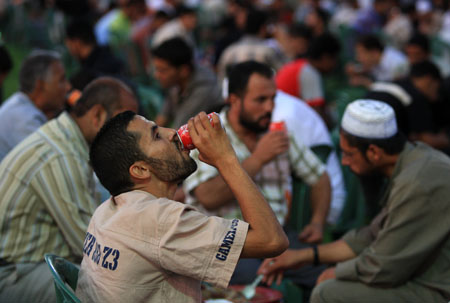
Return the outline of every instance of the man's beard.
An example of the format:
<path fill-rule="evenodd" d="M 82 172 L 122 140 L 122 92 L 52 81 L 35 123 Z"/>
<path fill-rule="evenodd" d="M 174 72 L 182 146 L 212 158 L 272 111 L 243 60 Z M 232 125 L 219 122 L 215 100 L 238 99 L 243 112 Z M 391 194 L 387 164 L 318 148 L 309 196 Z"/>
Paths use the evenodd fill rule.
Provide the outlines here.
<path fill-rule="evenodd" d="M 156 176 L 159 180 L 166 182 L 175 182 L 177 183 L 182 181 L 190 175 L 197 169 L 197 165 L 195 161 L 191 158 L 178 160 L 172 159 L 166 159 L 148 158 L 145 160 L 151 167 L 152 171 Z"/>
<path fill-rule="evenodd" d="M 249 116 L 243 108 L 242 107 L 239 117 L 239 121 L 242 126 L 249 130 L 259 134 L 267 131 L 269 127 L 269 123 L 265 126 L 261 126 L 259 123 L 262 119 L 267 118 L 270 120 L 271 116 L 271 113 L 269 113 L 264 116 L 260 118 L 256 121 L 252 121 L 249 117 Z"/>

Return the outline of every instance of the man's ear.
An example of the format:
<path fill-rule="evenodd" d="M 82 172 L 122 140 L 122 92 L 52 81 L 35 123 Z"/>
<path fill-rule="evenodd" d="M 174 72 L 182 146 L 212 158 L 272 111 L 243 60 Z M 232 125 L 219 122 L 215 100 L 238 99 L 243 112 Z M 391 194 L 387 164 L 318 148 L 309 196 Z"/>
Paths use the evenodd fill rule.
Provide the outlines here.
<path fill-rule="evenodd" d="M 96 104 L 89 110 L 91 111 L 91 115 L 92 123 L 95 128 L 99 130 L 104 124 L 106 121 L 108 115 L 107 112 L 102 105 L 98 104 Z"/>
<path fill-rule="evenodd" d="M 179 76 L 181 76 L 181 78 L 185 79 L 189 77 L 191 73 L 191 67 L 189 65 L 185 64 L 184 64 L 180 66 L 178 70 L 179 72 Z"/>
<path fill-rule="evenodd" d="M 233 93 L 231 93 L 228 98 L 228 103 L 229 101 L 230 106 L 233 105 L 239 105 L 239 103 L 241 100 L 241 98 L 237 95 Z"/>
<path fill-rule="evenodd" d="M 45 87 L 46 82 L 44 81 L 46 80 L 41 79 L 37 79 L 34 86 L 32 93 L 39 93 L 43 91 Z"/>
<path fill-rule="evenodd" d="M 370 144 L 366 152 L 366 156 L 370 163 L 376 164 L 382 160 L 384 153 L 384 151 L 379 147 L 373 144 Z"/>
<path fill-rule="evenodd" d="M 150 170 L 149 166 L 146 162 L 142 161 L 138 161 L 136 162 L 130 166 L 129 171 L 130 175 L 133 179 L 142 180 L 150 178 L 152 174 Z"/>

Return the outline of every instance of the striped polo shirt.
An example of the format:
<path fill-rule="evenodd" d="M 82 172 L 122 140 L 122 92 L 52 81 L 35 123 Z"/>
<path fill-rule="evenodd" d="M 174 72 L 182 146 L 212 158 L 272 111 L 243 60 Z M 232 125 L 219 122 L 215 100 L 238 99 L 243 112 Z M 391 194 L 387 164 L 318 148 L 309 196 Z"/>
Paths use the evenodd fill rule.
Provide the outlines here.
<path fill-rule="evenodd" d="M 78 126 L 68 113 L 64 112 L 59 117 L 52 120 L 44 125 L 14 148 L 3 160 L 0 165 L 0 258 L 12 263 L 33 262 L 42 261 L 45 253 L 50 252 L 71 260 L 79 259 L 82 255 L 83 242 L 89 221 L 100 200 L 95 190 L 95 184 L 93 172 L 89 164 L 89 147 Z"/>

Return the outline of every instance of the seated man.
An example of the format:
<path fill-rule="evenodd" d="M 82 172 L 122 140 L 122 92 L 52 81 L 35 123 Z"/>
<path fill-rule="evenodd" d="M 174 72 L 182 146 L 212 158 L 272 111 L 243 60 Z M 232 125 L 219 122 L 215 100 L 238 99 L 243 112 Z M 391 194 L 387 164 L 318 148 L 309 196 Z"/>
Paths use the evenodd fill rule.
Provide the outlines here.
<path fill-rule="evenodd" d="M 445 151 L 450 149 L 450 137 L 445 130 L 450 126 L 448 117 L 449 111 L 445 108 L 449 100 L 444 100 L 440 89 L 443 82 L 438 67 L 430 61 L 422 61 L 411 66 L 411 70 L 409 76 L 399 81 L 393 83 L 381 82 L 377 82 L 371 85 L 371 89 L 366 96 L 366 98 L 385 102 L 392 106 L 395 112 L 399 129 L 411 140 L 415 140 L 422 141 L 435 148 Z M 446 119 L 439 119 L 440 115 L 445 115 Z"/>
<path fill-rule="evenodd" d="M 49 120 L 55 117 L 64 109 L 66 95 L 70 88 L 70 85 L 66 78 L 64 67 L 58 54 L 54 52 L 40 50 L 31 53 L 23 62 L 20 68 L 19 75 L 19 91 L 15 93 L 4 102 L 0 108 L 0 161 L 19 143 Z"/>
<path fill-rule="evenodd" d="M 447 200 L 450 195 L 450 159 L 445 155 L 422 143 L 409 143 L 397 129 L 394 111 L 388 104 L 372 100 L 358 100 L 348 105 L 342 120 L 340 138 L 340 144 L 342 151 L 342 164 L 349 166 L 354 173 L 361 175 L 381 174 L 389 178 L 389 183 L 381 201 L 382 209 L 369 226 L 350 231 L 339 240 L 313 248 L 298 250 L 289 250 L 277 258 L 265 261 L 259 272 L 267 275 L 265 280 L 270 283 L 275 276 L 281 277 L 283 269 L 300 267 L 310 263 L 337 264 L 323 272 L 312 294 L 312 302 L 447 302 L 450 298 L 450 226 L 449 222 L 450 205 Z"/>
<path fill-rule="evenodd" d="M 14 148 L 3 160 L 0 165 L 0 194 L 1 198 L 0 209 L 0 302 L 51 302 L 56 300 L 52 276 L 44 260 L 44 253 L 53 253 L 78 263 L 82 256 L 82 247 L 89 220 L 100 201 L 95 191 L 94 175 L 89 163 L 88 155 L 89 145 L 105 121 L 116 114 L 125 110 L 137 110 L 137 102 L 131 90 L 120 81 L 109 78 L 99 78 L 86 87 L 81 97 L 71 113 L 64 112 L 58 117 L 44 125 Z"/>
<path fill-rule="evenodd" d="M 158 125 L 162 126 L 173 125 L 176 129 L 186 123 L 189 118 L 202 111 L 209 112 L 219 106 L 223 105 L 220 87 L 217 83 L 215 75 L 209 68 L 195 63 L 192 49 L 181 37 L 175 37 L 164 42 L 152 50 L 154 74 L 162 88 L 166 89 L 166 96 L 165 101 L 161 110 L 155 121 Z"/>
<path fill-rule="evenodd" d="M 267 65 L 252 60 L 236 64 L 229 73 L 228 100 L 231 105 L 220 113 L 221 120 L 240 161 L 247 172 L 255 181 L 277 216 L 279 221 L 283 225 L 289 209 L 290 197 L 292 193 L 292 174 L 311 186 L 311 205 L 312 213 L 310 221 L 298 236 L 295 231 L 288 231 L 291 244 L 297 247 L 321 242 L 323 237 L 323 228 L 328 212 L 331 193 L 330 181 L 324 166 L 310 149 L 296 141 L 284 131 L 267 132 L 271 119 L 276 92 L 276 88 L 272 69 Z M 198 161 L 199 169 L 184 182 L 184 189 L 187 195 L 187 202 L 199 207 L 205 212 L 227 218 L 241 217 L 241 213 L 235 200 L 235 196 L 214 167 Z M 241 261 L 232 280 L 233 284 L 251 283 L 262 260 L 255 259 Z M 309 287 L 313 286 L 320 271 L 319 268 L 309 268 L 294 274 L 295 281 Z M 193 157 L 197 160 L 197 154 L 193 152 Z"/>
<path fill-rule="evenodd" d="M 96 210 L 89 226 L 84 245 L 84 255 L 78 282 L 77 294 L 83 302 L 201 302 L 200 281 L 204 281 L 220 287 L 227 287 L 239 257 L 260 257 L 277 255 L 287 248 L 288 241 L 272 210 L 255 185 L 241 167 L 222 127 L 218 116 L 213 116 L 213 127 L 204 112 L 189 120 L 188 127 L 193 142 L 198 149 L 202 160 L 217 168 L 236 196 L 242 210 L 244 222 L 237 219 L 229 220 L 216 217 L 208 217 L 189 206 L 172 200 L 179 182 L 196 170 L 196 163 L 182 147 L 175 130 L 159 127 L 153 122 L 131 112 L 126 112 L 119 115 L 104 126 L 92 144 L 90 155 L 92 165 L 101 182 L 113 195 Z"/>
<path fill-rule="evenodd" d="M 405 55 L 400 51 L 392 47 L 383 45 L 379 38 L 374 35 L 366 35 L 358 38 L 355 45 L 355 54 L 358 64 L 348 63 L 346 67 L 346 71 L 350 85 L 361 85 L 367 87 L 374 81 L 392 81 L 400 79 L 408 74 L 408 61 Z"/>

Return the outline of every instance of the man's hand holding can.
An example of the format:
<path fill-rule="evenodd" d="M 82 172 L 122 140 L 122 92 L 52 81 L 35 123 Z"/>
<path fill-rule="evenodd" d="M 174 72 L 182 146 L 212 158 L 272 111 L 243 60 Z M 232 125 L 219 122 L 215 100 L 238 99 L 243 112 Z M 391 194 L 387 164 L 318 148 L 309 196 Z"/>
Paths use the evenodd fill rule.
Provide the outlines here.
<path fill-rule="evenodd" d="M 188 121 L 188 129 L 193 145 L 199 150 L 199 159 L 204 162 L 219 168 L 220 165 L 226 165 L 230 161 L 237 161 L 235 153 L 230 143 L 226 133 L 221 124 L 219 116 L 215 113 L 208 115 L 202 112 Z"/>

